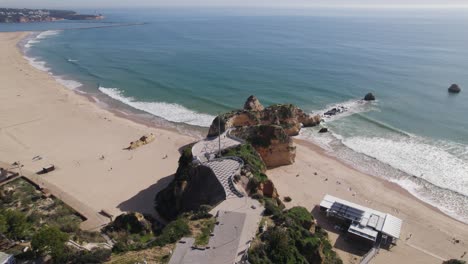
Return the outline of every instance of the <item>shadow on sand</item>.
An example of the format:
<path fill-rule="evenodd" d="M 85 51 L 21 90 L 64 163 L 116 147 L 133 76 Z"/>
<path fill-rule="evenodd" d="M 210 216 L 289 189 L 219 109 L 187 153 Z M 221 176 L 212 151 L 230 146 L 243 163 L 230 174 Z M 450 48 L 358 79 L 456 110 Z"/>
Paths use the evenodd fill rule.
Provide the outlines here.
<path fill-rule="evenodd" d="M 341 226 L 344 224 L 342 223 L 326 217 L 325 212 L 320 211 L 319 206 L 315 206 L 312 211 L 312 214 L 316 220 L 318 225 L 328 232 L 333 233 L 339 235 L 333 246 L 338 249 L 358 256 L 363 256 L 367 253 L 370 247 L 369 245 L 365 245 L 358 243 L 347 235 L 346 229 L 342 230 L 335 228 L 337 226 Z"/>
<path fill-rule="evenodd" d="M 175 175 L 170 175 L 160 179 L 159 181 L 145 189 L 141 191 L 134 196 L 127 200 L 121 203 L 117 206 L 121 211 L 130 212 L 139 212 L 139 213 L 152 215 L 154 217 L 159 220 L 160 218 L 154 208 L 154 200 L 157 193 L 165 188 L 173 179 Z"/>

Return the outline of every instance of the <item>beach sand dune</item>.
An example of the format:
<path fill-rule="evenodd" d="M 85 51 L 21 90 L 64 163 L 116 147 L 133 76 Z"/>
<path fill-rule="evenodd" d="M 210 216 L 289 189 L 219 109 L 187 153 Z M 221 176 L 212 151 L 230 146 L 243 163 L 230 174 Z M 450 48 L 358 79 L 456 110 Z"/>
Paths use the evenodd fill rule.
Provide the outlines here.
<path fill-rule="evenodd" d="M 116 215 L 123 211 L 133 210 L 145 213 L 153 213 L 153 196 L 171 181 L 171 176 L 176 170 L 180 147 L 196 139 L 171 131 L 149 127 L 117 116 L 101 108 L 86 98 L 60 85 L 49 75 L 30 66 L 15 46 L 27 33 L 0 33 L 0 161 L 11 163 L 19 161 L 30 171 L 38 171 L 44 166 L 53 164 L 58 168 L 54 172 L 41 176 L 43 180 L 55 185 L 63 191 L 98 212 L 103 209 Z M 298 141 L 296 164 L 273 169 L 268 172 L 281 196 L 289 196 L 293 199 L 287 206 L 302 205 L 313 211 L 319 222 L 329 230 L 332 241 L 345 263 L 359 263 L 359 257 L 349 253 L 348 245 L 327 223 L 314 208 L 327 193 L 379 210 L 390 213 L 404 220 L 401 240 L 390 251 L 382 250 L 371 263 L 441 263 L 442 259 L 459 258 L 468 250 L 468 226 L 450 218 L 416 199 L 397 186 L 359 172 L 328 156 L 320 149 L 313 145 Z M 153 143 L 131 150 L 122 150 L 132 141 L 150 132 L 156 136 Z"/>

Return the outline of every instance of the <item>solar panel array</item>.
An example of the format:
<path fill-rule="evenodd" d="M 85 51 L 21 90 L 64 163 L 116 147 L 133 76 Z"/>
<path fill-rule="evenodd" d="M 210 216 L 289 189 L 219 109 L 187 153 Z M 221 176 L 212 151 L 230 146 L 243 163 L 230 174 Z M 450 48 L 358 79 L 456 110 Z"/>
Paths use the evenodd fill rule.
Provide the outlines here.
<path fill-rule="evenodd" d="M 348 206 L 338 202 L 336 202 L 331 206 L 330 211 L 338 215 L 351 220 L 356 221 L 360 221 L 363 216 L 365 212 L 362 210 Z"/>

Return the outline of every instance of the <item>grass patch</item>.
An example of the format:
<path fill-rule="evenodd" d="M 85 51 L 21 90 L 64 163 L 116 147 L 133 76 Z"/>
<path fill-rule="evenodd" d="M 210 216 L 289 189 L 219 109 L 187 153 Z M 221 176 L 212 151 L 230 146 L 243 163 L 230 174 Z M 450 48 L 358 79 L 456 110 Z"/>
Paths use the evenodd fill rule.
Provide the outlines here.
<path fill-rule="evenodd" d="M 214 219 L 216 218 L 208 218 L 210 219 L 205 219 L 201 220 L 201 226 L 200 230 L 201 232 L 197 235 L 195 237 L 195 245 L 198 246 L 207 246 L 210 238 L 210 234 L 213 232 L 216 220 Z"/>
<path fill-rule="evenodd" d="M 49 198 L 44 198 L 41 192 L 35 188 L 32 184 L 21 178 L 19 178 L 0 187 L 0 215 L 8 218 L 12 210 L 18 219 L 15 223 L 25 223 L 21 232 L 17 229 L 18 234 L 14 234 L 10 232 L 9 237 L 15 239 L 30 239 L 35 232 L 45 225 L 58 228 L 65 233 L 72 234 L 78 232 L 79 226 L 82 221 L 81 217 L 71 208 L 59 200 L 53 197 Z"/>
<path fill-rule="evenodd" d="M 260 156 L 255 149 L 251 144 L 243 144 L 234 148 L 228 149 L 223 151 L 222 155 L 226 157 L 229 156 L 233 156 L 241 158 L 244 162 L 244 166 L 252 173 L 253 177 L 249 183 L 249 189 L 252 193 L 256 191 L 260 183 L 262 183 L 268 180 L 266 173 L 265 175 L 266 166 Z"/>

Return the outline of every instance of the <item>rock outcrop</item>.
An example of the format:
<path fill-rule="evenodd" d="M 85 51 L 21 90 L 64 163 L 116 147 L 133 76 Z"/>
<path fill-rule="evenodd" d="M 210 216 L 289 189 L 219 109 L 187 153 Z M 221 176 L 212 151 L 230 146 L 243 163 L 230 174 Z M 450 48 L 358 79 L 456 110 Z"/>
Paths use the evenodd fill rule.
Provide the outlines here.
<path fill-rule="evenodd" d="M 374 101 L 376 99 L 374 95 L 371 93 L 369 93 L 365 95 L 364 100 L 367 101 Z"/>
<path fill-rule="evenodd" d="M 218 116 L 213 120 L 208 133 L 208 137 L 214 137 L 230 128 L 259 125 L 278 125 L 282 127 L 290 137 L 298 134 L 302 126 L 307 127 L 318 125 L 322 118 L 318 115 L 308 115 L 301 109 L 291 104 L 280 104 L 274 105 L 264 108 L 254 96 L 250 96 L 245 105 L 244 109 L 232 111 Z"/>
<path fill-rule="evenodd" d="M 326 127 L 322 128 L 319 130 L 319 133 L 327 133 L 328 132 L 328 128 L 324 128 Z"/>
<path fill-rule="evenodd" d="M 269 168 L 292 164 L 295 161 L 296 151 L 292 138 L 288 136 L 283 128 L 277 125 L 258 125 L 254 126 L 249 126 L 239 127 L 232 131 L 231 134 L 237 137 L 245 140 L 251 144 L 259 154 L 266 165 Z"/>
<path fill-rule="evenodd" d="M 251 95 L 247 100 L 244 105 L 244 110 L 253 111 L 263 111 L 264 109 L 264 107 L 263 106 L 255 96 Z"/>
<path fill-rule="evenodd" d="M 276 188 L 271 180 L 268 180 L 260 184 L 258 190 L 262 195 L 266 197 L 275 199 L 279 196 Z"/>
<path fill-rule="evenodd" d="M 448 92 L 451 93 L 459 93 L 461 92 L 461 88 L 456 84 L 452 84 L 448 89 Z"/>
<path fill-rule="evenodd" d="M 191 146 L 188 146 L 179 159 L 179 166 L 177 170 L 173 181 L 164 189 L 158 193 L 155 198 L 155 208 L 161 216 L 167 220 L 174 220 L 181 212 L 194 211 L 198 210 L 201 205 L 209 205 L 213 206 L 226 199 L 226 194 L 223 187 L 211 169 L 203 165 L 197 166 L 193 164 L 193 158 L 191 154 Z"/>
<path fill-rule="evenodd" d="M 250 96 L 247 100 L 243 109 L 234 111 L 217 116 L 210 127 L 208 137 L 214 137 L 231 128 L 231 134 L 248 142 L 253 146 L 260 155 L 265 163 L 269 168 L 292 164 L 295 160 L 295 148 L 291 136 L 298 135 L 302 127 L 308 127 L 318 125 L 321 121 L 320 115 L 312 115 L 306 114 L 303 110 L 292 104 L 280 104 L 274 105 L 264 108 L 255 96 Z"/>

